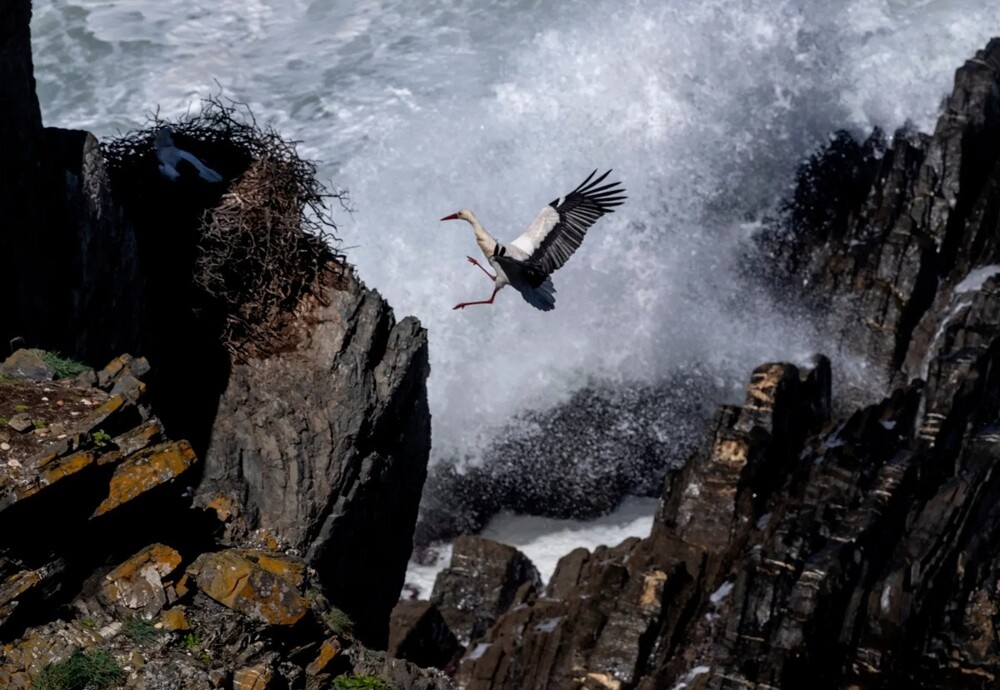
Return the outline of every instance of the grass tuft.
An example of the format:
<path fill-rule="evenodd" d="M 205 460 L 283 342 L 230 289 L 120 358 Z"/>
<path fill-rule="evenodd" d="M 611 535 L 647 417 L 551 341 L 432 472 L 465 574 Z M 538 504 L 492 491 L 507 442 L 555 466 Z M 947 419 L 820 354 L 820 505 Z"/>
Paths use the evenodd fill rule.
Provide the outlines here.
<path fill-rule="evenodd" d="M 71 378 L 91 369 L 81 362 L 64 357 L 57 353 L 39 349 L 30 350 L 55 370 L 55 378 L 60 379 Z"/>
<path fill-rule="evenodd" d="M 140 617 L 134 616 L 123 621 L 122 633 L 133 641 L 138 644 L 147 644 L 155 641 L 161 632 L 155 628 L 152 622 Z"/>
<path fill-rule="evenodd" d="M 67 660 L 47 665 L 35 681 L 34 690 L 105 690 L 121 684 L 127 679 L 124 671 L 106 651 L 98 649 L 90 652 L 77 651 Z"/>
<path fill-rule="evenodd" d="M 383 680 L 377 677 L 368 675 L 361 675 L 347 674 L 334 678 L 331 685 L 332 690 L 391 690 L 389 685 Z"/>

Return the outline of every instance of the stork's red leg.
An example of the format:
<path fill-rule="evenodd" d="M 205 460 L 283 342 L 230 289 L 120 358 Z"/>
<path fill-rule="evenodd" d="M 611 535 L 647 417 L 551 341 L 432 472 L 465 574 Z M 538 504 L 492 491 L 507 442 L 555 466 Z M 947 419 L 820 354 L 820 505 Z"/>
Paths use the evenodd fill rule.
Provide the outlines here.
<path fill-rule="evenodd" d="M 477 260 L 472 257 L 467 256 L 468 261 L 474 265 L 480 268 L 491 280 L 496 281 L 496 276 L 488 272 L 488 270 L 483 267 Z"/>
<path fill-rule="evenodd" d="M 485 304 L 492 304 L 495 296 L 500 288 L 495 288 L 490 298 L 487 300 L 460 303 L 453 308 L 453 310 L 461 309 L 467 306 Z"/>

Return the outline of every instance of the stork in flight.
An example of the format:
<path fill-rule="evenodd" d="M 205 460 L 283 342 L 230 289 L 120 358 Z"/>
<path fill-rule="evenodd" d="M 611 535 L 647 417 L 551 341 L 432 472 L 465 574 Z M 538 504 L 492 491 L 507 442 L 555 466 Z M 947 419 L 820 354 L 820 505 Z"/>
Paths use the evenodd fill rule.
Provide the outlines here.
<path fill-rule="evenodd" d="M 454 309 L 480 304 L 492 304 L 498 291 L 509 284 L 520 292 L 525 301 L 541 311 L 549 311 L 555 307 L 555 289 L 549 275 L 564 265 L 583 240 L 588 229 L 603 215 L 625 202 L 624 189 L 618 181 L 599 186 L 612 170 L 594 179 L 596 169 L 578 187 L 568 194 L 553 201 L 541 211 L 525 232 L 511 243 L 504 245 L 487 233 L 473 212 L 465 208 L 440 220 L 464 219 L 472 225 L 478 245 L 497 274 L 492 274 L 474 258 L 467 257 L 468 261 L 482 270 L 494 283 L 494 289 L 489 299 L 457 304 Z"/>
<path fill-rule="evenodd" d="M 198 177 L 206 182 L 213 183 L 223 182 L 223 177 L 218 172 L 207 166 L 194 155 L 175 146 L 172 134 L 172 130 L 168 127 L 163 127 L 157 132 L 155 140 L 156 155 L 159 161 L 159 169 L 161 174 L 170 181 L 175 181 L 181 178 L 191 178 Z"/>

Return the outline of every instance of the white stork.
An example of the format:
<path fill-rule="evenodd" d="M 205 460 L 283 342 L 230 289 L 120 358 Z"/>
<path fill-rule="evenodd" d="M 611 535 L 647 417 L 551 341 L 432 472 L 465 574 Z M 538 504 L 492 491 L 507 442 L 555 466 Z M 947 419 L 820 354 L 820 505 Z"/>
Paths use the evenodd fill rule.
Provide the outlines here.
<path fill-rule="evenodd" d="M 164 177 L 172 181 L 182 178 L 192 178 L 196 176 L 209 183 L 218 183 L 223 181 L 223 177 L 216 171 L 206 166 L 194 155 L 175 146 L 170 128 L 164 127 L 157 132 L 155 140 L 156 155 L 159 161 L 159 170 Z"/>
<path fill-rule="evenodd" d="M 480 304 L 492 304 L 498 290 L 509 284 L 520 292 L 525 301 L 541 311 L 549 311 L 555 307 L 555 289 L 549 275 L 564 265 L 583 240 L 588 229 L 603 215 L 611 212 L 625 201 L 624 190 L 619 181 L 598 186 L 611 173 L 610 169 L 594 181 L 595 169 L 578 187 L 565 196 L 553 201 L 541 211 L 527 230 L 510 244 L 501 244 L 485 230 L 473 212 L 465 208 L 440 220 L 464 219 L 472 225 L 478 245 L 497 274 L 492 274 L 471 256 L 467 260 L 479 268 L 495 283 L 493 292 L 489 299 L 457 304 L 454 309 Z"/>

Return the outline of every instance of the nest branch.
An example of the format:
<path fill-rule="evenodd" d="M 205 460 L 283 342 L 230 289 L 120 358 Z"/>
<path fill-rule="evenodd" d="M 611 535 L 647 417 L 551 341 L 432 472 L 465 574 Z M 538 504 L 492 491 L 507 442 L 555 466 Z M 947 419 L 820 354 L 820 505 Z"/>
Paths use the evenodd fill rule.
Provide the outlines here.
<path fill-rule="evenodd" d="M 146 225 L 152 233 L 167 222 L 156 208 L 171 207 L 170 231 L 177 234 L 177 224 L 190 225 L 193 239 L 193 281 L 201 303 L 192 306 L 222 316 L 222 342 L 236 357 L 265 356 L 291 345 L 293 311 L 307 295 L 322 299 L 324 287 L 343 287 L 351 271 L 341 251 L 328 201 L 335 198 L 343 209 L 350 211 L 345 190 L 330 190 L 318 180 L 315 164 L 298 156 L 294 142 L 282 138 L 271 126 L 260 126 L 248 106 L 214 97 L 205 100 L 201 113 L 175 123 L 161 119 L 158 111 L 150 115 L 148 126 L 110 140 L 103 147 L 115 192 L 138 226 Z M 193 153 L 223 176 L 225 183 L 212 189 L 180 189 L 190 206 L 177 203 L 178 185 L 159 176 L 154 145 L 157 130 L 169 126 L 177 146 Z"/>

